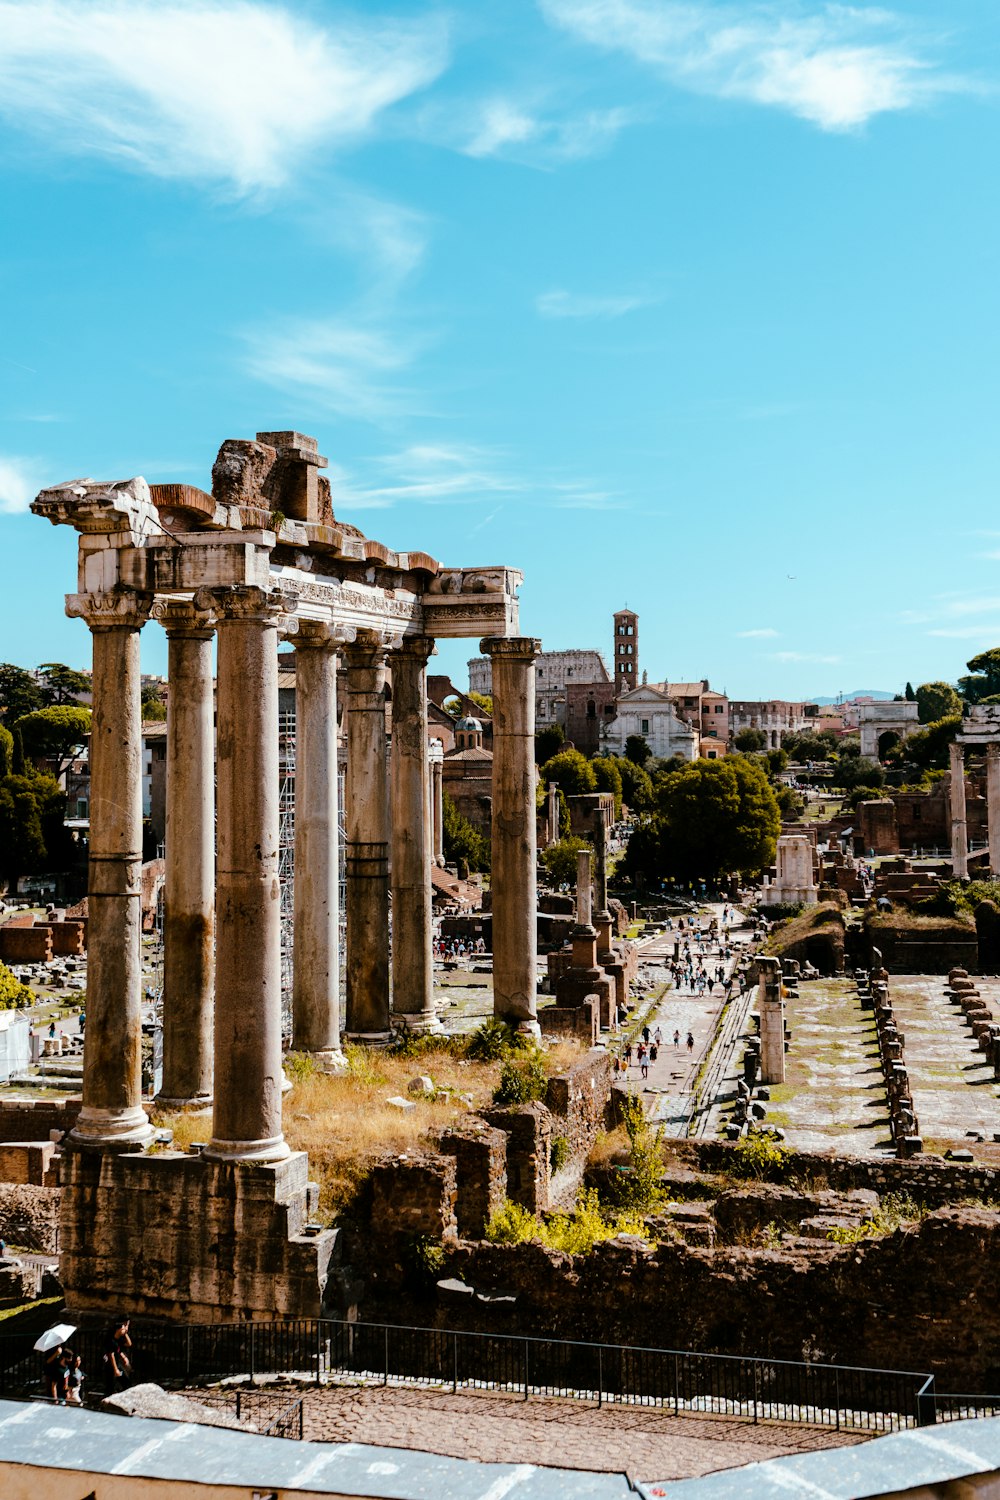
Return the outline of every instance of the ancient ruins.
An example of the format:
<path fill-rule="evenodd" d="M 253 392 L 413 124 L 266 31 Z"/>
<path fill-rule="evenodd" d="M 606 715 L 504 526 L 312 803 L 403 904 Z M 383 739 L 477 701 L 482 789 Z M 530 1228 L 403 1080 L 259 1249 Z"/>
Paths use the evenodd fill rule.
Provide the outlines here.
<path fill-rule="evenodd" d="M 495 1013 L 536 1034 L 534 661 L 541 643 L 517 636 L 519 571 L 505 567 L 446 568 L 422 552 L 397 553 L 336 520 L 316 441 L 292 431 L 224 442 L 215 461 L 211 495 L 185 484 L 80 480 L 43 490 L 32 504 L 35 514 L 79 532 L 78 592 L 68 596 L 67 612 L 88 622 L 93 638 L 89 918 L 90 974 L 82 1108 L 72 1133 L 63 1176 L 63 1278 L 69 1305 L 82 1312 L 121 1302 L 164 1309 L 174 1300 L 202 1319 L 319 1312 L 332 1233 L 307 1234 L 307 1163 L 283 1140 L 279 942 L 277 653 L 279 637 L 292 641 L 298 666 L 293 1045 L 334 1067 L 339 1059 L 336 656 L 346 662 L 346 1030 L 359 1040 L 382 1041 L 392 1025 L 424 1029 L 436 1025 L 431 995 L 430 869 L 441 809 L 433 807 L 424 681 L 435 638 L 475 636 L 492 662 L 495 698 L 492 903 Z M 165 627 L 169 645 L 163 1103 L 212 1105 L 212 1133 L 199 1158 L 143 1155 L 153 1132 L 141 1103 L 139 873 L 141 854 L 139 636 L 151 618 Z M 386 697 L 392 683 L 392 750 L 385 752 Z M 215 734 L 211 656 L 213 635 L 218 651 Z M 392 974 L 389 941 L 390 888 L 393 914 Z"/>

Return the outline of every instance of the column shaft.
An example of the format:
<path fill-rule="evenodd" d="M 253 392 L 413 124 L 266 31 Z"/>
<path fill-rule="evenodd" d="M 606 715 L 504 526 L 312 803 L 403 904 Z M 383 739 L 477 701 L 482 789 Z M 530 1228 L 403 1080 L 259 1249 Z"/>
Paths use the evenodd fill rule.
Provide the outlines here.
<path fill-rule="evenodd" d="M 432 810 L 434 863 L 439 867 L 444 867 L 443 812 L 443 749 L 432 764 Z"/>
<path fill-rule="evenodd" d="M 534 743 L 534 663 L 542 645 L 532 638 L 488 639 L 481 641 L 481 650 L 491 658 L 494 710 L 491 885 L 495 1014 L 523 1031 L 538 1033 L 536 1006 L 537 981 L 536 834 Z"/>
<path fill-rule="evenodd" d="M 289 1154 L 282 1133 L 280 902 L 278 871 L 279 811 L 277 629 L 282 611 L 293 605 L 294 599 L 255 586 L 204 591 L 218 616 L 217 755 L 218 768 L 217 951 L 215 1046 L 215 1093 L 213 1135 L 205 1154 L 226 1159 L 279 1159 Z"/>
<path fill-rule="evenodd" d="M 144 1143 L 152 1133 L 141 1102 L 141 942 L 142 760 L 139 631 L 148 614 L 148 604 L 126 590 L 102 595 L 70 596 L 66 612 L 86 618 L 93 634 L 92 725 L 90 748 L 90 846 L 89 851 L 87 1024 L 84 1058 L 83 1105 L 70 1139 L 80 1147 Z"/>
<path fill-rule="evenodd" d="M 964 749 L 960 743 L 953 741 L 950 747 L 950 796 L 953 874 L 956 879 L 965 878 L 968 873 L 968 861 L 966 799 L 964 772 Z"/>
<path fill-rule="evenodd" d="M 987 750 L 987 810 L 989 859 L 991 874 L 996 878 L 1000 872 L 1000 743 L 989 743 Z"/>
<path fill-rule="evenodd" d="M 344 1066 L 340 1043 L 337 722 L 337 639 L 329 626 L 302 620 L 292 642 L 296 648 L 296 742 L 293 1048 L 316 1055 L 327 1068 Z"/>
<path fill-rule="evenodd" d="M 214 714 L 210 618 L 179 602 L 156 606 L 155 612 L 167 631 L 169 687 L 167 723 L 163 1031 L 163 1076 L 158 1102 L 164 1106 L 207 1105 L 212 1101 L 213 1059 L 215 843 Z"/>
<path fill-rule="evenodd" d="M 381 1041 L 389 1035 L 389 811 L 385 723 L 386 645 L 374 632 L 360 632 L 357 642 L 345 651 L 347 692 L 347 768 L 345 794 L 346 835 L 347 1003 L 346 1031 L 351 1035 Z"/>
<path fill-rule="evenodd" d="M 432 915 L 430 796 L 427 728 L 426 665 L 434 643 L 420 638 L 405 641 L 392 658 L 392 722 L 391 767 L 392 855 L 391 865 L 393 1014 L 409 1028 L 424 1031 L 440 1029 L 433 1003 Z"/>

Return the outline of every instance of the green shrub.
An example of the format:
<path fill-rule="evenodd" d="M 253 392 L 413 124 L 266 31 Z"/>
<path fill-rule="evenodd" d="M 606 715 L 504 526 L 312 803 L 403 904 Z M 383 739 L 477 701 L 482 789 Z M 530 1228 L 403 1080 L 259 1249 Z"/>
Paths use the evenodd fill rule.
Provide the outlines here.
<path fill-rule="evenodd" d="M 640 1099 L 633 1095 L 626 1095 L 622 1102 L 623 1122 L 629 1142 L 629 1165 L 615 1172 L 608 1192 L 618 1208 L 637 1213 L 647 1212 L 657 1207 L 663 1199 L 663 1182 L 666 1171 L 662 1157 L 663 1125 L 654 1130 L 646 1119 Z"/>
<path fill-rule="evenodd" d="M 782 921 L 800 916 L 805 909 L 804 903 L 787 902 L 789 903 L 777 903 L 761 908 L 761 914 L 770 922 Z"/>
<path fill-rule="evenodd" d="M 884 1195 L 870 1217 L 859 1225 L 838 1227 L 831 1230 L 827 1236 L 828 1240 L 842 1244 L 858 1243 L 871 1238 L 878 1238 L 894 1232 L 906 1224 L 916 1222 L 927 1215 L 928 1209 L 908 1194 L 893 1193 Z"/>
<path fill-rule="evenodd" d="M 582 1191 L 575 1210 L 570 1214 L 553 1214 L 543 1223 L 522 1206 L 509 1200 L 491 1216 L 486 1232 L 486 1239 L 495 1244 L 514 1245 L 535 1240 L 550 1249 L 573 1255 L 589 1254 L 596 1244 L 625 1233 L 649 1238 L 641 1214 L 634 1211 L 606 1211 L 602 1209 L 595 1188 Z"/>
<path fill-rule="evenodd" d="M 30 988 L 21 982 L 6 965 L 0 963 L 0 1010 L 19 1009 L 31 1005 L 34 1001 L 35 997 Z"/>
<path fill-rule="evenodd" d="M 299 1084 L 314 1076 L 317 1071 L 317 1065 L 314 1057 L 307 1053 L 291 1052 L 284 1055 L 283 1066 L 285 1074 L 292 1084 Z"/>
<path fill-rule="evenodd" d="M 493 1213 L 486 1228 L 486 1239 L 494 1244 L 512 1245 L 526 1242 L 536 1238 L 540 1238 L 541 1226 L 538 1220 L 521 1205 L 507 1198 L 501 1208 Z"/>
<path fill-rule="evenodd" d="M 511 1058 L 503 1065 L 499 1084 L 493 1095 L 493 1103 L 499 1106 L 513 1106 L 544 1098 L 548 1081 L 541 1052 L 536 1049 L 528 1056 L 521 1058 Z"/>
<path fill-rule="evenodd" d="M 734 1154 L 733 1174 L 740 1178 L 760 1181 L 781 1182 L 787 1174 L 789 1153 L 771 1134 L 765 1131 L 758 1131 L 743 1137 L 737 1142 Z"/>
<path fill-rule="evenodd" d="M 570 1145 L 568 1139 L 560 1134 L 552 1139 L 550 1147 L 550 1170 L 555 1173 L 561 1170 L 569 1158 L 570 1154 Z"/>
<path fill-rule="evenodd" d="M 465 1046 L 465 1054 L 471 1061 L 490 1062 L 506 1060 L 514 1053 L 531 1050 L 534 1044 L 531 1038 L 523 1035 L 500 1018 L 490 1017 L 470 1035 Z"/>
<path fill-rule="evenodd" d="M 349 1043 L 344 1046 L 344 1054 L 350 1074 L 364 1084 L 378 1086 L 385 1083 L 387 1079 L 373 1066 L 373 1055 L 370 1049 L 355 1043 Z"/>

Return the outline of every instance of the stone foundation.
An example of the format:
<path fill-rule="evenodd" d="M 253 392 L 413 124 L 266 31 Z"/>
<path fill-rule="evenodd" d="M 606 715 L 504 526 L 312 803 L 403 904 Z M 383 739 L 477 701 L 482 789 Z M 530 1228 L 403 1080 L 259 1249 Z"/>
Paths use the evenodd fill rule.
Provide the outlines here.
<path fill-rule="evenodd" d="M 301 1152 L 274 1163 L 223 1162 L 197 1156 L 72 1152 L 62 1158 L 61 1273 L 69 1313 L 80 1319 L 105 1317 L 124 1306 L 137 1318 L 165 1318 L 173 1321 L 214 1323 L 322 1316 L 326 1309 L 325 1291 L 336 1233 L 302 1234 L 307 1212 L 307 1156 Z"/>
<path fill-rule="evenodd" d="M 13 1100 L 0 1100 L 0 1139 L 4 1142 L 32 1142 L 47 1139 L 53 1131 L 63 1134 L 74 1127 L 82 1105 L 79 1096 L 61 1099 Z"/>

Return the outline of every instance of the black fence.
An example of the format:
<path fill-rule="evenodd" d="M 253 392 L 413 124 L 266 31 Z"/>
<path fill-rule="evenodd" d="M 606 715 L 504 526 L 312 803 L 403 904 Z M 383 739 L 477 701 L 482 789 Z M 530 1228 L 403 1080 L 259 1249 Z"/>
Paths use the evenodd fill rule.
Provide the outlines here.
<path fill-rule="evenodd" d="M 223 1410 L 263 1435 L 301 1440 L 303 1436 L 303 1397 L 280 1390 L 264 1390 L 253 1387 L 238 1387 L 194 1392 L 194 1398 L 202 1404 Z"/>
<path fill-rule="evenodd" d="M 936 1395 L 934 1377 L 917 1373 L 481 1333 L 326 1320 L 306 1320 L 217 1325 L 133 1325 L 133 1378 L 176 1387 L 200 1381 L 291 1374 L 318 1381 L 340 1377 L 502 1392 L 528 1399 L 537 1396 L 647 1406 L 673 1413 L 708 1413 L 878 1432 L 978 1415 L 1000 1414 L 1000 1397 Z M 0 1336 L 0 1397 L 41 1393 L 41 1356 L 32 1349 L 35 1335 Z M 83 1328 L 72 1335 L 72 1346 L 83 1362 L 85 1397 L 103 1384 L 103 1333 Z M 280 1404 L 294 1405 L 288 1392 L 232 1391 L 210 1398 L 250 1404 L 263 1395 L 270 1401 L 268 1424 L 281 1418 Z M 301 1435 L 301 1406 L 282 1421 L 282 1435 Z"/>

